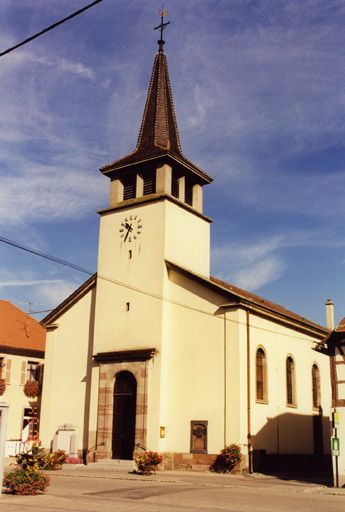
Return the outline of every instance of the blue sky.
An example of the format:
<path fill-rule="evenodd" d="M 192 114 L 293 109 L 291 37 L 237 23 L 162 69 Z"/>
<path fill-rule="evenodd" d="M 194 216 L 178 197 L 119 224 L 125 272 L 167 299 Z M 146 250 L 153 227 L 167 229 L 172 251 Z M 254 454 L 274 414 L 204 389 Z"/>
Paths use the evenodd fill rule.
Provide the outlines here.
<path fill-rule="evenodd" d="M 324 323 L 324 302 L 329 296 L 335 301 L 336 321 L 345 315 L 345 237 L 344 165 L 345 147 L 345 2 L 334 0 L 187 0 L 167 1 L 171 24 L 165 32 L 168 63 L 183 153 L 216 180 L 205 190 L 205 213 L 215 220 L 212 226 L 212 274 L 255 292 L 319 323 Z M 97 266 L 98 218 L 96 211 L 108 205 L 108 181 L 97 169 L 135 148 L 156 48 L 159 2 L 148 0 L 105 0 L 88 11 L 25 46 L 1 58 L 0 111 L 0 235 L 95 271 Z M 34 310 L 54 307 L 78 286 L 87 276 L 0 244 L 0 296 L 27 310 L 30 301 Z M 0 4 L 0 52 L 87 4 L 89 0 L 2 0 Z"/>

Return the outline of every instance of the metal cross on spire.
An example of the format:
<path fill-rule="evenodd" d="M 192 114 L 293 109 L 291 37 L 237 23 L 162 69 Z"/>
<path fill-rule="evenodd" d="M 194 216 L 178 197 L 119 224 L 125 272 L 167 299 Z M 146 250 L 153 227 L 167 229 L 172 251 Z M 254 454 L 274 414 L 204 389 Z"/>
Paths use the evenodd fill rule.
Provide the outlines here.
<path fill-rule="evenodd" d="M 159 52 L 163 52 L 163 47 L 165 43 L 165 42 L 163 39 L 163 32 L 167 26 L 168 25 L 170 24 L 170 21 L 166 22 L 164 22 L 164 17 L 167 17 L 169 13 L 167 12 L 169 11 L 164 11 L 163 8 L 160 12 L 161 20 L 161 24 L 154 28 L 154 30 L 160 29 L 160 40 L 158 41 L 159 47 Z"/>

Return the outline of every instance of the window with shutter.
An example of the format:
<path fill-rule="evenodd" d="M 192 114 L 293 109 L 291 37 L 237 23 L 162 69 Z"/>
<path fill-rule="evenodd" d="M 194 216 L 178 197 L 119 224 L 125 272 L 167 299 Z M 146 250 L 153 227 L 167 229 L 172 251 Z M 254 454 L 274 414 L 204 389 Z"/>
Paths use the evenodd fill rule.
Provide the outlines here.
<path fill-rule="evenodd" d="M 5 363 L 5 367 L 4 365 L 5 372 L 2 373 L 5 373 L 5 380 L 7 384 L 10 384 L 11 378 L 11 372 L 12 364 L 12 360 L 6 358 Z"/>
<path fill-rule="evenodd" d="M 39 381 L 39 362 L 29 361 L 27 362 L 26 373 L 26 381 L 31 382 L 35 381 Z"/>
<path fill-rule="evenodd" d="M 26 380 L 26 375 L 27 363 L 26 361 L 22 361 L 21 368 L 21 373 L 20 384 L 23 385 L 25 384 Z"/>

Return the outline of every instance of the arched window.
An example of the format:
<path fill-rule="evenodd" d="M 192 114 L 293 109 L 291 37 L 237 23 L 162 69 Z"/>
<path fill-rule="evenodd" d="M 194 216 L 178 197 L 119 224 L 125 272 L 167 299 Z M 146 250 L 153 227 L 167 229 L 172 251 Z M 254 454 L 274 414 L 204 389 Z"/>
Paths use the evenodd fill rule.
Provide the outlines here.
<path fill-rule="evenodd" d="M 267 396 L 267 364 L 265 350 L 261 347 L 259 347 L 256 352 L 256 401 L 267 401 L 268 397 Z"/>
<path fill-rule="evenodd" d="M 314 363 L 312 367 L 312 392 L 313 408 L 318 410 L 321 404 L 320 382 L 320 372 L 318 366 Z"/>
<path fill-rule="evenodd" d="M 296 405 L 295 381 L 295 364 L 293 358 L 289 355 L 286 360 L 286 376 L 287 398 L 287 405 Z"/>

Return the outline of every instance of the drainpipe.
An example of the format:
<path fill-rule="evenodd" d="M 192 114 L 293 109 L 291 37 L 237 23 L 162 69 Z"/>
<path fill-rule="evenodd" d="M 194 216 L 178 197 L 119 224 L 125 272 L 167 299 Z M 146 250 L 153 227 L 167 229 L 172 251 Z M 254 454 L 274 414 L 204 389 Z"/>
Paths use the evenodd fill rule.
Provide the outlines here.
<path fill-rule="evenodd" d="M 247 429 L 248 451 L 248 471 L 250 474 L 253 473 L 253 451 L 251 439 L 251 386 L 250 388 L 251 382 L 251 376 L 250 353 L 250 314 L 248 310 L 246 310 L 246 317 L 247 351 Z"/>
<path fill-rule="evenodd" d="M 331 330 L 335 329 L 334 328 L 334 305 L 332 299 L 328 299 L 325 304 L 326 316 L 326 326 Z"/>

